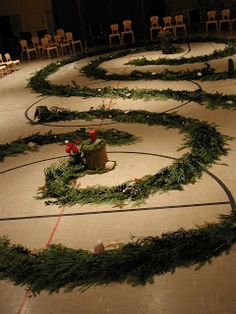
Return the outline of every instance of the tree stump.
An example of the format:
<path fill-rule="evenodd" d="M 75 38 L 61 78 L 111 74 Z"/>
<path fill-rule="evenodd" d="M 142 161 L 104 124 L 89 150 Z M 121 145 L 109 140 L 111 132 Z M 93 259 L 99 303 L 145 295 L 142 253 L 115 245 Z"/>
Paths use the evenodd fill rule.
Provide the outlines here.
<path fill-rule="evenodd" d="M 232 58 L 229 58 L 228 61 L 228 75 L 230 76 L 234 75 L 235 71 L 234 63 Z"/>
<path fill-rule="evenodd" d="M 158 37 L 160 41 L 162 52 L 164 54 L 170 54 L 172 53 L 173 45 L 173 36 L 171 32 L 163 30 L 159 32 L 159 36 Z"/>
<path fill-rule="evenodd" d="M 101 139 L 98 139 L 94 142 L 89 141 L 91 140 L 84 141 L 82 144 L 81 150 L 84 154 L 86 160 L 86 164 L 88 168 L 88 169 L 92 170 L 103 169 L 108 159 L 107 157 L 106 148 L 106 144 L 105 140 Z"/>

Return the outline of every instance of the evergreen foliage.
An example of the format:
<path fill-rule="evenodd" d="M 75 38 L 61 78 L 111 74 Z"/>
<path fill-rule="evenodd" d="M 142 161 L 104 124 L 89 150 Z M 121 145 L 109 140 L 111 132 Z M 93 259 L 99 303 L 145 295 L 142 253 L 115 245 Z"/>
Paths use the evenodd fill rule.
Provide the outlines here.
<path fill-rule="evenodd" d="M 75 84 L 71 85 L 53 85 L 45 78 L 50 74 L 54 73 L 61 66 L 69 62 L 68 60 L 64 60 L 64 64 L 62 61 L 59 66 L 58 63 L 52 63 L 37 72 L 29 81 L 29 85 L 33 90 L 42 94 L 43 95 L 68 96 L 77 96 L 89 98 L 92 97 L 105 97 L 109 98 L 120 97 L 124 99 L 141 99 L 148 100 L 152 99 L 156 100 L 161 99 L 174 99 L 180 101 L 193 101 L 212 109 L 217 108 L 236 108 L 236 95 L 224 95 L 219 93 L 211 94 L 200 89 L 195 91 L 174 91 L 170 89 L 163 90 L 151 89 L 139 89 L 117 88 L 110 87 L 98 88 L 83 87 Z M 226 74 L 222 73 L 217 73 L 218 77 L 224 78 Z M 206 78 L 210 79 L 211 75 L 207 75 Z"/>
<path fill-rule="evenodd" d="M 229 76 L 233 76 L 235 74 L 235 70 L 234 63 L 232 58 L 229 58 L 228 61 L 228 74 Z"/>
<path fill-rule="evenodd" d="M 157 59 L 146 59 L 145 57 L 138 59 L 134 59 L 128 62 L 127 64 L 138 66 L 155 65 L 180 65 L 185 64 L 202 63 L 217 59 L 223 58 L 234 55 L 236 52 L 236 40 L 230 40 L 226 45 L 225 49 L 221 50 L 215 50 L 212 54 L 200 56 L 197 56 L 188 58 L 184 57 L 176 59 L 159 58 Z M 213 41 L 219 42 L 219 40 L 213 39 Z M 224 39 L 221 41 L 223 42 L 226 40 Z"/>
<path fill-rule="evenodd" d="M 189 267 L 198 264 L 198 268 L 203 266 L 207 262 L 211 262 L 212 258 L 221 255 L 224 251 L 228 252 L 232 246 L 236 241 L 236 216 L 234 211 L 228 216 L 221 217 L 219 223 L 209 224 L 188 230 L 180 229 L 174 232 L 170 232 L 154 237 L 141 238 L 127 244 L 115 250 L 107 250 L 101 254 L 95 254 L 89 251 L 78 249 L 67 248 L 59 244 L 54 244 L 47 248 L 35 253 L 20 245 L 11 244 L 9 240 L 5 238 L 0 238 L 0 280 L 11 280 L 16 285 L 26 286 L 34 294 L 38 294 L 44 290 L 50 293 L 58 293 L 62 287 L 68 291 L 78 287 L 82 291 L 92 286 L 114 283 L 127 283 L 134 286 L 141 284 L 152 283 L 154 276 L 162 275 L 168 272 L 174 272 L 177 267 Z"/>
<path fill-rule="evenodd" d="M 5 157 L 10 156 L 14 156 L 17 154 L 26 152 L 33 149 L 27 144 L 34 143 L 40 146 L 48 144 L 57 143 L 64 143 L 65 140 L 74 141 L 78 139 L 85 140 L 89 138 L 85 128 L 81 128 L 72 132 L 55 134 L 50 131 L 48 133 L 44 134 L 37 133 L 27 137 L 19 139 L 10 143 L 4 144 L 0 144 L 0 161 L 3 161 Z M 137 141 L 139 139 L 128 132 L 116 130 L 114 127 L 110 129 L 100 129 L 96 130 L 98 137 L 101 137 L 105 139 L 108 145 L 114 145 L 118 146 L 131 144 Z M 57 122 L 57 112 L 63 113 L 65 117 L 69 119 L 73 119 L 73 113 L 71 112 L 71 116 L 68 114 L 67 116 L 67 110 L 59 110 L 55 108 L 49 113 L 53 112 Z"/>
<path fill-rule="evenodd" d="M 153 237 L 141 238 L 126 244 L 115 250 L 107 250 L 101 254 L 95 254 L 87 250 L 67 248 L 59 244 L 51 246 L 36 253 L 20 245 L 11 244 L 9 240 L 4 237 L 0 238 L 0 280 L 11 280 L 16 285 L 25 286 L 31 290 L 33 294 L 37 294 L 44 290 L 50 293 L 57 293 L 62 288 L 69 290 L 78 287 L 83 290 L 96 285 L 125 282 L 132 285 L 151 283 L 155 275 L 161 275 L 168 272 L 174 272 L 177 267 L 189 267 L 198 264 L 198 268 L 224 252 L 228 252 L 236 240 L 236 214 L 233 210 L 230 215 L 220 217 L 219 223 L 207 224 L 188 230 L 181 229 Z M 185 133 L 185 142 L 183 146 L 192 149 L 169 166 L 152 176 L 146 176 L 136 182 L 128 195 L 122 192 L 131 182 L 127 182 L 115 187 L 97 187 L 77 190 L 70 185 L 70 181 L 89 173 L 84 165 L 64 161 L 58 165 L 53 165 L 45 170 L 47 189 L 50 185 L 51 196 L 58 198 L 61 203 L 88 202 L 106 202 L 127 199 L 136 201 L 147 197 L 158 190 L 180 189 L 183 184 L 192 183 L 201 176 L 203 170 L 214 162 L 227 152 L 227 138 L 219 133 L 214 126 L 194 119 L 189 119 L 176 115 L 152 113 L 144 111 L 136 111 L 124 112 L 117 110 L 94 110 L 87 112 L 75 112 L 54 108 L 45 121 L 54 121 L 80 119 L 111 118 L 116 121 L 124 123 L 145 123 L 149 125 L 162 125 L 169 128 L 176 128 Z M 29 85 L 36 91 L 46 95 L 94 97 L 99 95 L 103 97 L 116 97 L 140 99 L 174 99 L 183 101 L 188 100 L 197 102 L 211 108 L 236 108 L 236 95 L 227 96 L 220 94 L 209 94 L 201 90 L 193 92 L 184 91 L 176 92 L 168 89 L 163 91 L 153 90 L 117 89 L 106 87 L 100 90 L 75 85 L 59 86 L 51 84 L 46 78 L 50 74 L 56 72 L 59 67 L 82 58 L 106 52 L 109 53 L 116 50 L 107 48 L 95 52 L 88 52 L 61 62 L 51 64 L 41 70 L 30 80 Z M 7 156 L 23 152 L 29 149 L 28 143 L 33 142 L 40 145 L 58 142 L 64 142 L 65 139 L 74 140 L 82 137 L 81 132 L 87 136 L 83 128 L 75 132 L 64 134 L 55 134 L 50 133 L 43 135 L 38 134 L 6 144 L 0 144 L 0 160 Z M 192 59 L 191 62 L 205 62 L 220 57 L 230 56 L 235 53 L 235 47 L 231 47 L 231 42 L 224 51 L 212 53 L 215 56 L 204 56 L 202 60 Z M 123 137 L 112 129 L 109 134 L 105 132 L 102 137 L 109 143 L 109 136 L 111 141 L 121 144 L 128 141 L 125 134 Z M 186 60 L 178 59 L 170 62 L 189 62 Z M 226 77 L 227 73 L 218 73 L 219 77 Z M 129 134 L 129 143 L 136 139 Z M 195 38 L 196 42 L 204 38 Z M 66 198 L 61 198 L 64 192 Z M 133 52 L 138 51 L 133 47 Z M 165 62 L 163 59 L 157 62 Z"/>
<path fill-rule="evenodd" d="M 125 182 L 117 186 L 95 186 L 91 188 L 78 189 L 67 186 L 72 177 L 66 175 L 67 171 L 60 165 L 58 169 L 55 165 L 46 172 L 46 190 L 41 192 L 41 198 L 51 197 L 56 198 L 59 203 L 72 205 L 76 203 L 84 204 L 89 203 L 99 204 L 100 203 L 115 203 L 126 200 L 137 202 L 143 201 L 150 195 L 160 190 L 165 191 L 176 189 L 182 189 L 184 184 L 193 183 L 201 176 L 203 171 L 222 156 L 227 154 L 228 149 L 226 145 L 229 138 L 219 133 L 214 126 L 194 119 L 188 118 L 188 119 L 176 114 L 158 113 L 154 113 L 139 110 L 126 112 L 116 109 L 110 110 L 91 110 L 88 112 L 74 112 L 74 117 L 81 119 L 81 117 L 85 118 L 87 114 L 90 119 L 102 118 L 101 119 L 112 117 L 113 120 L 123 123 L 138 123 L 152 125 L 161 125 L 168 128 L 178 128 L 181 132 L 185 133 L 185 142 L 183 147 L 191 148 L 191 151 L 186 153 L 169 166 L 163 169 L 154 175 L 146 176 L 134 183 L 130 181 Z M 56 180 L 52 174 L 52 172 L 56 174 Z M 76 173 L 76 169 L 69 172 Z M 129 188 L 127 193 L 124 191 Z"/>

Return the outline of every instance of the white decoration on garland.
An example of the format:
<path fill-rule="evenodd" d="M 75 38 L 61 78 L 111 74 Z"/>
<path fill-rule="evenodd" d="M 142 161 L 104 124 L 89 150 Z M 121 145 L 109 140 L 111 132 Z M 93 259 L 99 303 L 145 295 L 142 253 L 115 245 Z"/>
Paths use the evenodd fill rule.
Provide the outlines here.
<path fill-rule="evenodd" d="M 112 170 L 115 166 L 115 162 L 111 161 L 107 161 L 105 165 L 105 168 L 108 170 Z"/>

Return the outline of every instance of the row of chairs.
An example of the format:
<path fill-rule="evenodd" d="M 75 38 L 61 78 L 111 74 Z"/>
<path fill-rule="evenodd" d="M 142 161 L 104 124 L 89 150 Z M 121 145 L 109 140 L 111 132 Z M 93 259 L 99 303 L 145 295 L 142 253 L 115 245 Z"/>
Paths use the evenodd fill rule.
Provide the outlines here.
<path fill-rule="evenodd" d="M 206 32 L 208 32 L 209 26 L 210 25 L 214 25 L 216 29 L 217 32 L 221 32 L 222 26 L 222 24 L 228 24 L 229 30 L 232 31 L 233 25 L 233 23 L 236 23 L 236 18 L 232 19 L 231 18 L 231 13 L 230 9 L 223 9 L 225 10 L 221 10 L 221 14 L 220 19 L 217 20 L 216 15 L 217 17 L 217 14 L 215 10 L 209 11 L 207 12 L 208 18 L 208 19 L 206 22 Z"/>
<path fill-rule="evenodd" d="M 4 61 L 1 52 L 0 54 L 0 77 L 2 77 L 7 74 L 8 74 L 17 69 L 20 69 L 21 65 L 20 60 L 12 60 L 10 55 L 9 53 L 5 53 L 4 57 L 5 59 Z"/>
<path fill-rule="evenodd" d="M 31 37 L 32 47 L 29 47 L 27 40 L 20 40 L 21 50 L 22 48 L 21 54 L 22 60 L 25 52 L 29 61 L 31 60 L 31 53 L 35 54 L 36 58 L 40 58 L 39 57 L 44 55 L 46 51 L 49 59 L 51 59 L 51 53 L 55 52 L 57 57 L 59 57 L 59 52 L 63 57 L 66 48 L 70 54 L 75 54 L 76 46 L 80 45 L 78 46 L 82 52 L 83 48 L 81 40 L 74 40 L 72 32 L 66 32 L 62 29 L 58 29 L 56 32 L 57 34 L 53 36 L 50 34 L 45 34 L 43 38 L 39 39 L 39 38 L 35 36 Z"/>
<path fill-rule="evenodd" d="M 162 27 L 159 23 L 159 16 L 150 16 L 150 40 L 153 40 L 153 36 L 154 32 L 163 30 L 168 30 L 172 31 L 175 37 L 177 36 L 177 30 L 182 29 L 187 36 L 187 28 L 184 22 L 184 15 L 176 15 L 174 18 L 174 24 L 171 16 L 167 16 L 163 18 L 163 22 L 164 26 Z M 229 24 L 229 30 L 232 31 L 233 23 L 236 23 L 236 18 L 231 19 L 230 15 L 231 15 L 230 9 L 221 10 L 221 16 L 219 20 L 216 19 L 216 11 L 207 11 L 208 20 L 206 22 L 206 32 L 209 32 L 209 24 L 214 24 L 217 32 L 221 32 L 222 26 L 224 24 Z M 131 27 L 133 21 L 129 20 L 123 20 L 123 26 L 124 30 L 119 34 L 119 24 L 111 24 L 110 26 L 111 30 L 111 34 L 109 36 L 109 40 L 110 46 L 112 46 L 113 38 L 117 37 L 120 44 L 124 44 L 124 37 L 127 33 L 131 35 L 132 42 L 134 42 L 134 33 Z"/>
<path fill-rule="evenodd" d="M 119 25 L 117 24 L 111 24 L 110 26 L 111 30 L 111 34 L 109 34 L 109 42 L 110 46 L 112 46 L 113 40 L 116 36 L 118 39 L 120 44 L 124 44 L 124 41 L 125 35 L 131 35 L 132 42 L 134 43 L 135 39 L 134 38 L 134 33 L 132 29 L 132 21 L 130 20 L 124 20 L 123 23 L 123 27 L 124 29 L 120 34 L 119 29 Z M 183 19 L 184 19 L 183 15 L 178 15 L 176 16 L 175 17 L 175 25 L 172 24 L 172 18 L 171 16 L 165 17 L 163 18 L 164 24 L 163 30 L 164 29 L 173 31 L 175 37 L 177 34 L 177 30 L 182 28 L 184 30 L 185 36 L 187 33 L 186 24 L 184 24 Z M 150 19 L 150 39 L 153 40 L 153 37 L 154 31 L 158 31 L 162 30 L 162 26 L 160 26 L 159 21 L 159 17 L 157 16 L 151 16 Z"/>

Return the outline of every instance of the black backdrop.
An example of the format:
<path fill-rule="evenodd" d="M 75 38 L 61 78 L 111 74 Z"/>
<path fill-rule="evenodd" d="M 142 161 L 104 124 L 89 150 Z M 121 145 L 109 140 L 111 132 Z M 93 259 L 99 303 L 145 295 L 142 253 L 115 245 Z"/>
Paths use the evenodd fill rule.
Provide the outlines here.
<path fill-rule="evenodd" d="M 77 37 L 84 39 L 88 38 L 89 34 L 89 27 L 93 30 L 100 31 L 99 25 L 101 26 L 105 33 L 109 34 L 110 30 L 109 26 L 113 23 L 118 23 L 120 26 L 120 30 L 123 30 L 122 21 L 126 19 L 132 19 L 132 27 L 135 33 L 135 37 L 138 39 L 144 39 L 148 37 L 149 21 L 149 17 L 152 15 L 158 15 L 161 19 L 165 14 L 164 0 L 52 0 L 53 11 L 55 24 L 55 29 L 59 28 L 63 28 L 67 31 L 72 31 L 75 35 Z"/>

